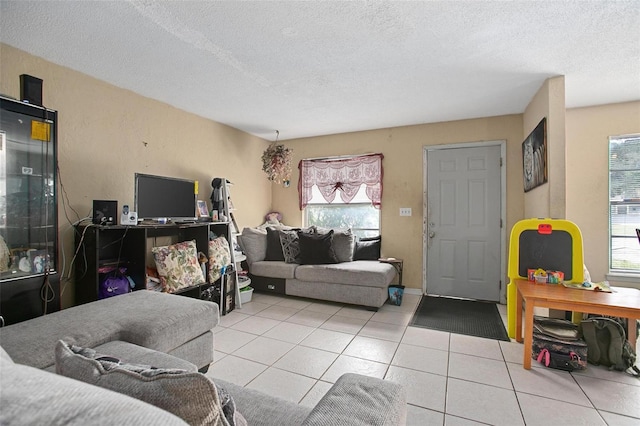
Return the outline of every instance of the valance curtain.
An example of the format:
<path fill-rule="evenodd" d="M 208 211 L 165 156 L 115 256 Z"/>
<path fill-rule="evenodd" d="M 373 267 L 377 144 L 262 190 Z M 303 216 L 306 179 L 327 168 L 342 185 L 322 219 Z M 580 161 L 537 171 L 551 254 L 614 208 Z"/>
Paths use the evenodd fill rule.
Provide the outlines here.
<path fill-rule="evenodd" d="M 344 202 L 349 203 L 357 193 L 362 184 L 366 184 L 366 194 L 376 209 L 381 207 L 383 169 L 382 165 L 383 153 L 356 156 L 347 158 L 301 160 L 298 167 L 300 171 L 300 177 L 298 185 L 300 211 L 306 207 L 312 196 L 312 186 L 316 185 L 325 200 L 330 203 L 335 199 L 336 192 L 340 191 Z"/>

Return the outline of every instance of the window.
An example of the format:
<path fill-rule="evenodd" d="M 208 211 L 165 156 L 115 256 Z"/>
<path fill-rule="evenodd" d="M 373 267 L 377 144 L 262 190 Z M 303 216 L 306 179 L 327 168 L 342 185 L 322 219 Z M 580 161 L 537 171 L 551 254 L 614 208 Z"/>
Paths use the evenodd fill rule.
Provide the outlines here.
<path fill-rule="evenodd" d="M 330 202 L 326 201 L 315 184 L 312 188 L 312 196 L 304 211 L 304 222 L 305 226 L 315 225 L 320 227 L 331 228 L 351 228 L 354 234 L 361 238 L 375 236 L 379 235 L 380 221 L 380 210 L 373 207 L 372 203 L 365 194 L 365 185 L 363 184 L 351 202 L 347 203 L 343 202 L 341 194 Z"/>
<path fill-rule="evenodd" d="M 610 270 L 616 272 L 640 274 L 640 238 L 636 233 L 636 229 L 640 229 L 640 135 L 628 135 L 609 138 L 609 166 L 610 214 L 609 218 L 610 250 Z"/>
<path fill-rule="evenodd" d="M 364 237 L 379 235 L 380 221 L 379 210 L 381 206 L 383 169 L 382 164 L 383 154 L 369 154 L 356 156 L 301 160 L 300 164 L 299 197 L 300 209 L 304 211 L 304 224 L 308 226 L 313 225 L 334 228 L 351 228 L 357 236 Z"/>

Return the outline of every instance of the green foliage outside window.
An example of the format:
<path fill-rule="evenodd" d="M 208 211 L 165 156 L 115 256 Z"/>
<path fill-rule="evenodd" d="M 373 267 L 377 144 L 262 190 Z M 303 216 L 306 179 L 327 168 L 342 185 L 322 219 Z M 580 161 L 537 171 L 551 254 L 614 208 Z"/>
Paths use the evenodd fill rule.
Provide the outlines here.
<path fill-rule="evenodd" d="M 371 204 L 357 204 L 309 204 L 305 209 L 305 222 L 307 226 L 314 225 L 321 227 L 332 228 L 351 228 L 355 235 L 361 237 L 369 237 L 379 235 L 379 210 L 375 209 Z"/>

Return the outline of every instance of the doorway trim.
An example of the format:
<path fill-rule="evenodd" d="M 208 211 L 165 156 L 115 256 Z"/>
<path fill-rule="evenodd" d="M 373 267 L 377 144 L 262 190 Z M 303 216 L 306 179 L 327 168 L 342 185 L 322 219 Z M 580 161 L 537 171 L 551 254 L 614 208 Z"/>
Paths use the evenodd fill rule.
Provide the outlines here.
<path fill-rule="evenodd" d="M 506 207 L 506 140 L 493 140 L 489 141 L 482 141 L 450 144 L 430 145 L 423 146 L 423 241 L 422 294 L 427 295 L 427 280 L 428 232 L 427 228 L 429 212 L 427 198 L 428 155 L 429 151 L 449 149 L 482 147 L 495 146 L 500 146 L 501 166 L 500 175 L 501 195 L 500 218 L 501 222 L 500 235 L 500 279 L 501 283 L 500 288 L 500 304 L 506 304 L 506 286 L 507 288 L 506 273 L 507 234 Z"/>

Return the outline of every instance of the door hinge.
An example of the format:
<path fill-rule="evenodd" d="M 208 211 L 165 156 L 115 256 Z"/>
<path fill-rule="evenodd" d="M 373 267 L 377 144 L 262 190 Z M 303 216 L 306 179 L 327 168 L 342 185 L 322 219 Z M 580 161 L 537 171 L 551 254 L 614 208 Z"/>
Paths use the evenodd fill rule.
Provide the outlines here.
<path fill-rule="evenodd" d="M 500 228 L 504 227 L 503 226 L 503 221 L 501 217 L 500 222 Z"/>
<path fill-rule="evenodd" d="M 502 280 L 499 280 L 499 288 L 501 291 L 502 287 Z"/>
<path fill-rule="evenodd" d="M 503 165 L 503 159 L 504 158 L 500 157 L 500 167 L 504 166 Z"/>

